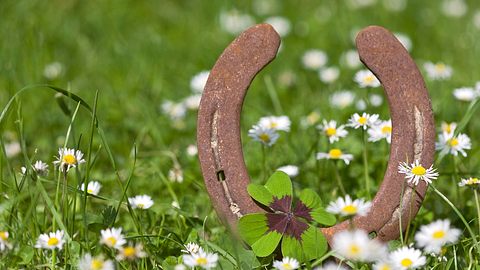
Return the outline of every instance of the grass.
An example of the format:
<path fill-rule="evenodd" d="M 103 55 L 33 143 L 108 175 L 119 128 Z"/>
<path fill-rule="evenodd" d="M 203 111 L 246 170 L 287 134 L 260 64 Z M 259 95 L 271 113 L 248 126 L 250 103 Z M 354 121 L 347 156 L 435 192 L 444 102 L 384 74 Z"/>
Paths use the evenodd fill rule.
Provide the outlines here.
<path fill-rule="evenodd" d="M 252 180 L 261 184 L 280 165 L 294 164 L 300 167 L 300 175 L 294 178 L 294 189 L 315 188 L 326 204 L 342 194 L 336 180 L 341 179 L 347 193 L 355 197 L 373 197 L 381 181 L 388 161 L 389 146 L 386 142 L 370 143 L 364 148 L 362 134 L 353 131 L 337 145 L 355 157 L 349 166 L 315 160 L 315 152 L 328 150 L 328 141 L 313 127 L 304 128 L 300 123 L 304 117 L 316 110 L 322 119 L 334 119 L 343 124 L 357 110 L 353 105 L 340 110 L 329 105 L 329 96 L 337 90 L 350 89 L 361 99 L 374 93 L 382 95 L 382 88 L 360 89 L 352 79 L 357 70 L 341 66 L 339 59 L 342 53 L 354 47 L 351 36 L 358 29 L 374 24 L 405 34 L 412 40 L 411 55 L 420 67 L 427 61 L 443 61 L 455 70 L 451 79 L 443 81 L 426 80 L 434 109 L 437 126 L 443 121 L 456 122 L 473 141 L 467 157 L 440 156 L 435 163 L 441 177 L 433 184 L 462 214 L 465 221 L 431 189 L 420 212 L 412 223 L 406 243 L 413 242 L 413 233 L 422 225 L 437 219 L 450 218 L 455 227 L 462 229 L 463 236 L 457 245 L 448 247 L 446 255 L 451 266 L 440 266 L 432 259 L 427 264 L 435 268 L 465 269 L 477 264 L 480 256 L 472 249 L 472 242 L 478 241 L 478 216 L 474 191 L 456 187 L 462 177 L 479 176 L 480 150 L 477 139 L 480 135 L 480 122 L 474 118 L 478 105 L 452 100 L 452 89 L 464 86 L 472 86 L 479 80 L 478 71 L 480 29 L 474 27 L 473 18 L 480 5 L 475 1 L 466 1 L 468 9 L 464 17 L 452 18 L 442 14 L 440 1 L 410 1 L 402 12 L 387 11 L 380 0 L 377 5 L 361 9 L 351 9 L 345 1 L 265 1 L 274 4 L 276 10 L 268 14 L 258 14 L 258 1 L 227 2 L 218 0 L 166 1 L 5 1 L 0 6 L 0 36 L 0 108 L 7 109 L 0 119 L 0 231 L 9 231 L 13 249 L 1 252 L 0 268 L 47 268 L 74 269 L 83 253 L 101 254 L 113 260 L 115 252 L 99 244 L 101 228 L 121 227 L 129 240 L 143 244 L 148 257 L 134 262 L 119 262 L 116 269 L 171 269 L 180 261 L 183 244 L 193 241 L 220 256 L 218 269 L 250 269 L 256 266 L 270 267 L 271 260 L 257 260 L 253 253 L 236 244 L 213 210 L 205 190 L 197 157 L 186 154 L 187 145 L 195 144 L 196 111 L 190 109 L 180 122 L 172 121 L 160 108 L 165 100 L 179 101 L 190 95 L 190 79 L 200 71 L 209 69 L 234 36 L 221 29 L 220 13 L 233 9 L 250 14 L 259 23 L 271 15 L 283 16 L 292 22 L 291 33 L 282 40 L 282 49 L 275 60 L 254 80 L 245 102 L 242 118 L 242 134 L 245 160 Z M 291 133 L 283 134 L 274 146 L 266 149 L 264 164 L 262 147 L 247 136 L 247 131 L 261 116 L 287 114 L 293 122 Z M 303 69 L 300 58 L 309 48 L 320 48 L 329 55 L 328 65 L 340 67 L 341 77 L 330 85 L 320 82 L 316 72 Z M 59 147 L 81 149 L 87 162 L 63 175 L 52 165 Z M 66 230 L 68 241 L 58 253 L 33 248 L 39 235 L 58 229 Z M 41 159 L 50 165 L 50 174 L 44 177 L 35 175 L 31 170 L 27 176 L 20 175 L 20 168 Z M 146 193 L 154 199 L 154 206 L 145 212 L 132 208 L 126 198 Z M 81 183 L 95 179 L 104 185 L 98 196 L 88 196 L 77 188 Z M 50 80 L 43 76 L 45 66 L 57 60 L 65 68 L 62 75 Z M 390 115 L 385 101 L 381 107 L 367 106 L 366 112 L 379 114 L 383 120 Z M 170 181 L 169 170 L 180 167 L 184 178 L 182 183 Z M 295 75 L 295 83 L 289 87 L 279 81 L 286 71 Z M 13 156 L 7 154 L 7 148 L 13 142 L 19 142 L 22 152 Z M 469 234 L 465 222 L 469 225 L 474 235 Z M 177 202 L 180 208 L 173 207 L 172 202 Z"/>

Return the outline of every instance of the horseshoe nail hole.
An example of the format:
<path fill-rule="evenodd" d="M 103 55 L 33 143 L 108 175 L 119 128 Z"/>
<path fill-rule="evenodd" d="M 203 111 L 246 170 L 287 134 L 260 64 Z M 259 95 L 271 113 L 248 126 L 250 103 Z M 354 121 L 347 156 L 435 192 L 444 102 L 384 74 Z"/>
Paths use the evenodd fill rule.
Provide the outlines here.
<path fill-rule="evenodd" d="M 225 175 L 224 170 L 219 170 L 219 172 L 218 170 L 216 174 L 217 176 L 217 180 L 220 181 L 225 181 L 226 179 Z"/>
<path fill-rule="evenodd" d="M 369 238 L 372 239 L 377 237 L 377 232 L 373 231 L 369 233 Z"/>

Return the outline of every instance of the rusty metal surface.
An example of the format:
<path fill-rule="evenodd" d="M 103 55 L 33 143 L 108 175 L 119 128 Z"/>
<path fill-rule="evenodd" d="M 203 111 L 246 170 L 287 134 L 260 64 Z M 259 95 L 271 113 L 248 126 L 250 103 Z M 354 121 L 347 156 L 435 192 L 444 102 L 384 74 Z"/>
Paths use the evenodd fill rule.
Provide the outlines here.
<path fill-rule="evenodd" d="M 241 143 L 240 118 L 244 97 L 251 82 L 257 73 L 266 65 L 275 58 L 281 39 L 271 26 L 266 24 L 261 24 L 252 27 L 245 31 L 228 46 L 219 58 L 211 71 L 203 93 L 199 109 L 197 127 L 197 142 L 202 172 L 207 190 L 217 213 L 234 231 L 238 220 L 242 214 L 262 211 L 248 195 L 246 188 L 250 180 L 244 161 Z"/>
<path fill-rule="evenodd" d="M 385 241 L 397 238 L 400 230 L 400 216 L 403 229 L 414 218 L 420 207 L 426 191 L 426 185 L 422 181 L 415 189 L 407 184 L 403 175 L 399 174 L 397 167 L 400 162 L 418 160 L 427 168 L 433 163 L 435 135 L 433 116 L 429 97 L 422 77 L 414 62 L 398 40 L 389 32 L 382 27 L 372 26 L 361 31 L 357 37 L 357 45 L 361 60 L 379 79 L 384 87 L 390 108 L 393 128 L 390 158 L 383 182 L 373 200 L 370 213 L 365 217 L 358 217 L 353 220 L 357 227 L 376 233 L 378 238 Z M 203 94 L 199 110 L 197 132 L 197 140 L 202 171 L 207 190 L 218 214 L 234 231 L 239 217 L 243 214 L 262 211 L 251 199 L 246 190 L 249 180 L 243 157 L 240 135 L 240 114 L 247 89 L 256 74 L 275 57 L 279 44 L 279 36 L 271 26 L 263 24 L 252 27 L 243 33 L 229 45 L 220 57 L 211 72 Z M 330 241 L 333 234 L 348 227 L 348 223 L 343 223 L 322 230 Z M 399 208 L 401 200 L 403 207 Z"/>

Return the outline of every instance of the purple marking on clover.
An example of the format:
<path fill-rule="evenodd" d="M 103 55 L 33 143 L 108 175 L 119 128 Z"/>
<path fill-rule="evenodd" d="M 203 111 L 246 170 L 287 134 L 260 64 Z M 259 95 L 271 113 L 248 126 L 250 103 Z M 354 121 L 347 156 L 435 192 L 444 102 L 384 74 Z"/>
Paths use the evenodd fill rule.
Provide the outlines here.
<path fill-rule="evenodd" d="M 301 235 L 307 230 L 309 226 L 303 220 L 309 221 L 309 222 L 313 220 L 310 213 L 313 210 L 300 201 L 297 201 L 295 207 L 292 212 L 292 197 L 287 195 L 279 199 L 274 196 L 274 200 L 269 206 L 275 213 L 266 213 L 267 220 L 267 224 L 270 231 L 275 231 L 281 234 L 293 237 L 300 241 L 301 239 Z"/>

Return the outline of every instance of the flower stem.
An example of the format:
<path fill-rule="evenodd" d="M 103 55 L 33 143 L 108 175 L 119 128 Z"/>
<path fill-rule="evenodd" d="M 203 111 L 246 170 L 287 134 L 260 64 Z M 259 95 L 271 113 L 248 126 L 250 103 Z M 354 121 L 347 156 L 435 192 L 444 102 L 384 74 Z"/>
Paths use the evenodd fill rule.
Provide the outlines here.
<path fill-rule="evenodd" d="M 334 160 L 333 163 L 333 167 L 335 178 L 337 181 L 337 183 L 341 192 L 343 196 L 346 196 L 346 192 L 342 182 L 342 180 L 339 173 L 338 169 L 337 164 Z"/>
<path fill-rule="evenodd" d="M 480 204 L 478 196 L 478 192 L 477 189 L 474 189 L 474 193 L 476 206 L 477 212 L 477 221 L 479 228 L 479 235 L 480 233 Z"/>
<path fill-rule="evenodd" d="M 368 199 L 371 199 L 370 189 L 370 185 L 368 165 L 367 140 L 366 131 L 364 130 L 362 130 L 363 142 L 363 155 L 364 171 L 365 183 L 365 187 Z"/>

